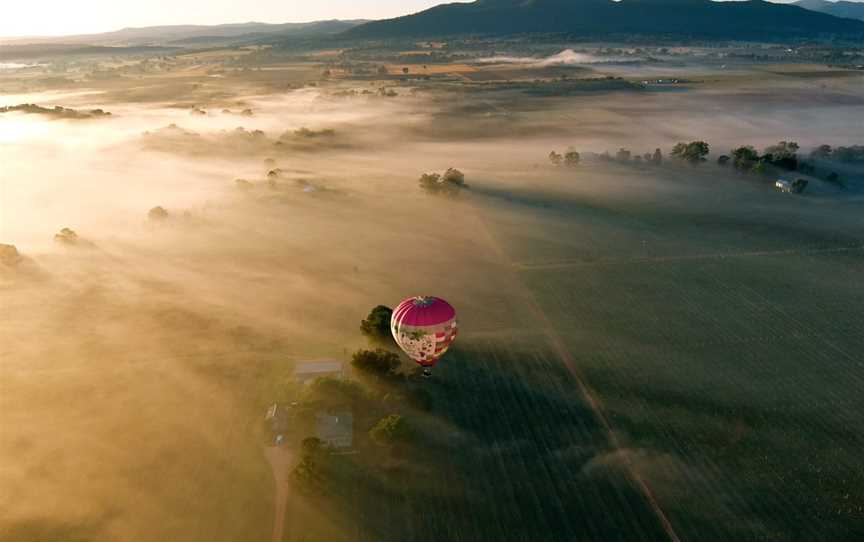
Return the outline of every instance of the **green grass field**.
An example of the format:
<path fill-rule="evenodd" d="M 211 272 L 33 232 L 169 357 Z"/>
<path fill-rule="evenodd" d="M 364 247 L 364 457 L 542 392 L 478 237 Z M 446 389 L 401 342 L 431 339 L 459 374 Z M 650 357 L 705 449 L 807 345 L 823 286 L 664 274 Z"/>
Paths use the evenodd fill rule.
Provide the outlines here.
<path fill-rule="evenodd" d="M 651 191 L 630 194 L 632 171 L 593 171 L 588 167 L 551 191 L 498 188 L 480 182 L 465 204 L 478 219 L 473 238 L 492 259 L 500 296 L 483 298 L 498 311 L 484 312 L 482 299 L 465 308 L 463 334 L 431 381 L 420 384 L 434 397 L 432 412 L 406 411 L 420 424 L 422 437 L 405 456 L 388 460 L 360 444 L 360 453 L 344 460 L 339 492 L 311 507 L 302 499 L 294 503 L 292 540 L 854 540 L 862 535 L 864 473 L 859 455 L 864 431 L 864 356 L 864 288 L 859 278 L 864 270 L 864 222 L 840 200 L 787 198 L 755 182 L 716 181 L 714 170 L 670 169 L 642 174 Z M 606 192 L 591 191 L 589 183 L 603 182 Z"/>

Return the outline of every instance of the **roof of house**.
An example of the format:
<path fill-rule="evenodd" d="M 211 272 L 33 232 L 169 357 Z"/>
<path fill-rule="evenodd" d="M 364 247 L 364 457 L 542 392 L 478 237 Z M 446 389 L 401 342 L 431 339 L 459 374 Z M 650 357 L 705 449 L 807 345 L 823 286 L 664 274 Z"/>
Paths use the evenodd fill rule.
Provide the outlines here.
<path fill-rule="evenodd" d="M 317 438 L 334 447 L 348 447 L 352 445 L 353 439 L 353 414 L 349 412 L 340 412 L 326 413 L 320 412 L 316 414 L 316 434 Z"/>

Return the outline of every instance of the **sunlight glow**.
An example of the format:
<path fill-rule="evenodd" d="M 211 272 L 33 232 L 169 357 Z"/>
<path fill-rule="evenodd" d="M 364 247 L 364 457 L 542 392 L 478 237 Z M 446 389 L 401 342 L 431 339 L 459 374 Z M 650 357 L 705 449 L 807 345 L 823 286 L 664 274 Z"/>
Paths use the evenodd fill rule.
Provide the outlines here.
<path fill-rule="evenodd" d="M 254 0 L 250 2 L 237 2 L 230 0 L 150 0 L 146 2 L 139 0 L 43 0 L 27 1 L 14 0 L 3 4 L 3 15 L 0 19 L 0 37 L 66 35 L 112 31 L 127 27 L 187 24 L 206 25 L 255 21 L 270 23 L 301 22 L 330 19 L 374 19 L 392 17 L 418 11 L 440 3 L 434 0 L 329 0 L 325 2 L 311 2 L 300 0 Z"/>

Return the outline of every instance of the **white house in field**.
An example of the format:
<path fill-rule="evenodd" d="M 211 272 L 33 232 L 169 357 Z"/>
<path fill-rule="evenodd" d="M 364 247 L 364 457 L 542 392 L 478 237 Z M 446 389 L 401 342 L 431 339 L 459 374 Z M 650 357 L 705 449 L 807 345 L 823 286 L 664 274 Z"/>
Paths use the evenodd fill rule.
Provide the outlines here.
<path fill-rule="evenodd" d="M 294 372 L 294 376 L 297 381 L 304 384 L 321 377 L 340 377 L 344 376 L 344 371 L 342 361 L 323 360 L 321 361 L 315 361 L 299 362 L 295 365 Z"/>

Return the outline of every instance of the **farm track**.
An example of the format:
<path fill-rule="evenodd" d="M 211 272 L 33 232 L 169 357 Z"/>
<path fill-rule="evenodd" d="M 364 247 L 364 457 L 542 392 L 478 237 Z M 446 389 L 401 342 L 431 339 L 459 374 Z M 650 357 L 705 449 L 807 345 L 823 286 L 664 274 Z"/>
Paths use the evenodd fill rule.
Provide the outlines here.
<path fill-rule="evenodd" d="M 590 267 L 612 265 L 630 265 L 644 263 L 654 263 L 675 262 L 693 260 L 719 260 L 735 258 L 745 258 L 773 256 L 804 255 L 864 251 L 864 245 L 824 248 L 772 250 L 736 252 L 650 257 L 606 259 L 592 261 L 578 260 L 564 260 L 552 262 L 527 263 L 511 262 L 510 266 L 518 270 L 551 270 L 581 267 Z"/>
<path fill-rule="evenodd" d="M 532 292 L 524 283 L 515 271 L 513 281 L 520 289 L 531 310 L 542 325 L 543 331 L 557 355 L 574 378 L 584 399 L 605 432 L 607 440 L 615 452 L 625 450 L 605 413 L 602 402 L 588 384 L 579 370 L 575 360 L 558 334 Z M 670 541 L 677 542 L 681 540 L 647 482 L 637 472 L 633 463 L 627 454 L 622 454 L 627 474 L 641 493 Z M 485 238 L 490 249 L 499 261 L 508 267 L 518 269 L 516 264 L 511 261 L 497 241 L 480 213 L 475 210 L 475 217 L 479 223 L 478 229 Z"/>

